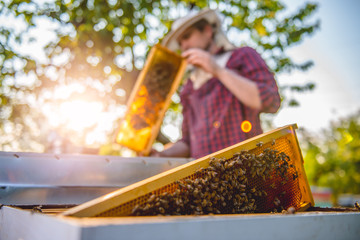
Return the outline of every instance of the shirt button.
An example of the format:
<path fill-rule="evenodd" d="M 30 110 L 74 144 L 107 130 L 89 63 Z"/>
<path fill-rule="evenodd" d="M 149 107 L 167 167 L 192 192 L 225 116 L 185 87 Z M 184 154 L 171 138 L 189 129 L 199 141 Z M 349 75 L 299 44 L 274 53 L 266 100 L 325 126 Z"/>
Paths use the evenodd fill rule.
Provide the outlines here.
<path fill-rule="evenodd" d="M 213 124 L 214 129 L 215 128 L 219 128 L 221 125 L 222 124 L 218 121 L 214 121 Z"/>

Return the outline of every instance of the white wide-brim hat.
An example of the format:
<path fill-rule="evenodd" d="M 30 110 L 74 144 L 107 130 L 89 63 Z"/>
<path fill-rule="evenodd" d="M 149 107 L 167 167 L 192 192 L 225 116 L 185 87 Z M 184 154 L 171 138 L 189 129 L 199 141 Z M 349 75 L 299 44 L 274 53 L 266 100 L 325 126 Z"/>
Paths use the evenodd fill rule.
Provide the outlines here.
<path fill-rule="evenodd" d="M 177 40 L 184 32 L 186 30 L 197 22 L 203 19 L 207 20 L 214 28 L 214 37 L 215 43 L 219 46 L 224 48 L 224 50 L 230 50 L 236 48 L 227 38 L 223 32 L 221 28 L 221 21 L 218 15 L 214 10 L 207 8 L 197 12 L 191 12 L 186 16 L 178 19 L 172 24 L 171 31 L 163 38 L 162 44 L 171 50 L 176 51 L 180 49 L 180 47 Z"/>

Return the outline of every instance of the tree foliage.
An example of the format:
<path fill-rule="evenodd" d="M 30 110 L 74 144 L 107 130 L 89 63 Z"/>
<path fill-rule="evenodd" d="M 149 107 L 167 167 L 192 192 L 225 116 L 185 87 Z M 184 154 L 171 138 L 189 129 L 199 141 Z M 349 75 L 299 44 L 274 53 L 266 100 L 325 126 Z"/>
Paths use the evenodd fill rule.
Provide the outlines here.
<path fill-rule="evenodd" d="M 303 149 L 305 153 L 304 157 L 306 173 L 307 173 L 310 184 L 318 186 L 327 187 L 331 188 L 333 192 L 335 205 L 339 194 L 343 193 L 360 194 L 360 111 L 356 113 L 332 123 L 327 129 L 323 130 L 320 135 L 314 136 L 306 132 L 303 132 L 304 140 L 304 147 Z"/>
<path fill-rule="evenodd" d="M 0 84 L 1 101 L 0 120 L 0 130 L 3 135 L 16 131 L 13 137 L 1 140 L 2 150 L 7 145 L 14 144 L 14 139 L 23 139 L 18 150 L 31 150 L 37 142 L 45 142 L 51 127 L 47 122 L 46 112 L 58 107 L 60 102 L 79 99 L 104 102 L 106 112 L 122 112 L 117 107 L 125 104 L 126 98 L 134 83 L 137 70 L 141 69 L 146 58 L 146 54 L 153 45 L 159 42 L 169 29 L 174 20 L 187 14 L 191 8 L 199 9 L 204 7 L 217 8 L 224 18 L 224 27 L 229 28 L 228 35 L 236 45 L 250 45 L 260 52 L 275 73 L 296 70 L 306 71 L 312 65 L 311 61 L 296 63 L 286 55 L 286 49 L 299 43 L 319 28 L 319 22 L 310 20 L 318 5 L 308 2 L 287 17 L 283 13 L 287 7 L 279 0 L 232 0 L 224 1 L 212 0 L 208 1 L 170 0 L 106 0 L 56 0 L 43 3 L 29 0 L 1 0 L 0 5 L 0 16 L 22 22 L 23 28 L 19 30 L 10 24 L 0 24 L 0 63 L 1 67 Z M 46 58 L 41 60 L 19 50 L 19 46 L 25 46 L 37 40 L 37 36 L 31 36 L 31 32 L 42 20 L 54 26 L 55 38 L 44 48 Z M 313 84 L 300 86 L 290 83 L 286 86 L 280 86 L 283 92 L 284 105 L 297 105 L 295 100 L 286 98 L 286 90 L 305 91 L 313 88 Z M 74 131 L 63 131 L 66 122 L 60 122 L 57 126 L 62 135 L 74 136 Z M 113 122 L 113 132 L 117 129 L 116 123 L 122 114 L 118 113 Z M 89 126 L 87 132 L 94 130 L 97 126 Z M 85 135 L 79 136 L 79 142 L 84 141 Z M 18 79 L 28 79 L 24 83 Z M 113 136 L 110 130 L 107 136 Z"/>

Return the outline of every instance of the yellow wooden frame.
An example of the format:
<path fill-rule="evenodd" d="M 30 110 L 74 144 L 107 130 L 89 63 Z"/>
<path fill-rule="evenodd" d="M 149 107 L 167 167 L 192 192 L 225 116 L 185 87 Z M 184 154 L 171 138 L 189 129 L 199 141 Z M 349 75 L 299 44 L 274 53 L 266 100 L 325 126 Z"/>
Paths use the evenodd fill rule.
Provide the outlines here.
<path fill-rule="evenodd" d="M 309 206 L 314 206 L 314 202 L 309 184 L 305 172 L 303 165 L 303 159 L 295 131 L 298 125 L 294 124 L 279 128 L 252 138 L 219 151 L 201 158 L 180 166 L 154 176 L 141 181 L 118 190 L 70 209 L 62 214 L 65 216 L 84 217 L 105 216 L 109 216 L 108 212 L 124 204 L 129 204 L 135 206 L 137 199 L 160 189 L 173 183 L 178 180 L 183 179 L 195 173 L 198 169 L 208 167 L 210 158 L 214 157 L 219 158 L 231 158 L 234 154 L 243 150 L 251 150 L 257 148 L 257 143 L 262 142 L 265 144 L 284 137 L 291 147 L 291 153 L 287 153 L 293 156 L 296 168 L 298 172 L 298 181 L 301 193 L 300 208 L 296 211 L 305 211 Z M 130 213 L 126 212 L 125 215 Z"/>
<path fill-rule="evenodd" d="M 186 68 L 186 62 L 184 58 L 161 45 L 157 44 L 151 49 L 146 61 L 146 63 L 143 69 L 140 73 L 138 77 L 135 85 L 132 91 L 127 104 L 128 109 L 123 121 L 122 124 L 124 124 L 128 115 L 131 115 L 131 109 L 135 99 L 143 84 L 146 77 L 152 66 L 157 60 L 161 59 L 161 61 L 165 60 L 179 67 L 175 70 L 176 74 L 171 86 L 170 90 L 166 98 L 160 111 L 157 116 L 156 122 L 151 126 L 150 132 L 146 132 L 145 136 L 141 140 L 148 139 L 144 147 L 139 147 L 143 145 L 135 138 L 129 138 L 125 141 L 118 137 L 123 133 L 127 131 L 131 132 L 133 136 L 136 136 L 137 134 L 136 130 L 130 128 L 123 125 L 119 128 L 116 141 L 120 144 L 129 148 L 141 154 L 142 155 L 146 156 L 151 152 L 152 145 L 156 138 L 160 129 L 164 116 L 171 102 L 171 98 L 174 93 L 180 84 Z"/>

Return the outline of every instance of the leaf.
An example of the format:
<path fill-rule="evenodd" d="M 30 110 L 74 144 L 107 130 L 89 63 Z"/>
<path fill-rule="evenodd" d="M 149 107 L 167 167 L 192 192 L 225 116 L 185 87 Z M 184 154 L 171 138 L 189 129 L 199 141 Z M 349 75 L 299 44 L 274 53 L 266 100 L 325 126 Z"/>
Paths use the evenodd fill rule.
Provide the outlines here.
<path fill-rule="evenodd" d="M 299 106 L 299 102 L 297 100 L 293 99 L 291 99 L 288 103 L 289 106 L 291 107 L 295 107 Z"/>
<path fill-rule="evenodd" d="M 268 35 L 267 31 L 263 24 L 262 25 L 262 20 L 263 20 L 261 17 L 260 19 L 256 19 L 254 25 L 254 29 L 256 30 L 260 37 L 263 37 Z"/>

